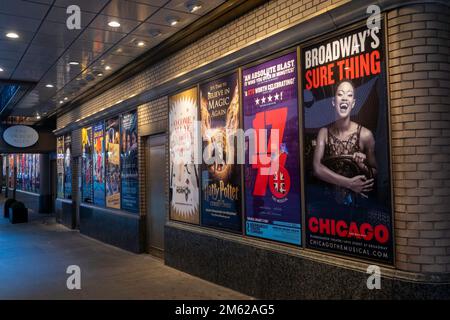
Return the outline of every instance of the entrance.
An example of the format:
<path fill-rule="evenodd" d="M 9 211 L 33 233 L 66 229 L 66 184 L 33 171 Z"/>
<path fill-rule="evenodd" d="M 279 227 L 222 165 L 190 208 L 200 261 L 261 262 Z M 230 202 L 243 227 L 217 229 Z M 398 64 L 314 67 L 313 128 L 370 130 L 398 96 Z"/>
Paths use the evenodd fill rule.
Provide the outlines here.
<path fill-rule="evenodd" d="M 166 218 L 165 193 L 166 170 L 165 163 L 165 147 L 167 139 L 165 134 L 161 135 L 150 136 L 146 141 L 146 145 L 147 199 L 147 251 L 152 254 L 162 258 L 164 249 L 164 227 Z"/>

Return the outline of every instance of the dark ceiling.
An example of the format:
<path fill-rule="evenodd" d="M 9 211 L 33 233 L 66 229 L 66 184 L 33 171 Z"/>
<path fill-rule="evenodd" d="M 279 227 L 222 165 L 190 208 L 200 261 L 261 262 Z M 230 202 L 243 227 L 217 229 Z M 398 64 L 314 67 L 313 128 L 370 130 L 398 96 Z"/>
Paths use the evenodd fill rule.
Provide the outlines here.
<path fill-rule="evenodd" d="M 202 7 L 191 13 L 195 1 L 189 0 L 0 0 L 0 79 L 2 83 L 22 81 L 36 84 L 34 88 L 18 99 L 7 112 L 10 116 L 34 116 L 38 113 L 44 116 L 55 111 L 59 107 L 75 99 L 102 80 L 189 25 L 226 1 L 222 0 L 206 0 L 199 2 Z M 65 12 L 69 5 L 78 5 L 81 10 L 81 29 L 69 30 L 65 23 L 70 15 Z M 120 22 L 120 27 L 112 27 L 107 24 L 113 21 Z M 7 33 L 16 33 L 19 38 L 8 38 Z M 178 20 L 177 24 L 171 26 L 170 19 Z M 2 114 L 0 109 L 0 118 L 8 114 Z"/>

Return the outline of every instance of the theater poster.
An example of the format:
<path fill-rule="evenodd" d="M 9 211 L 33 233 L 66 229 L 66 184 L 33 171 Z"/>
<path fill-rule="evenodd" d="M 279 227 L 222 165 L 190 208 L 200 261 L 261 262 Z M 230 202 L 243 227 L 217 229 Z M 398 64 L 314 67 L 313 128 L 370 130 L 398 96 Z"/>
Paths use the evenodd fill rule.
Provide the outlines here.
<path fill-rule="evenodd" d="M 302 63 L 302 81 L 303 91 L 306 216 L 306 247 L 391 264 L 393 263 L 393 244 L 389 149 L 389 138 L 386 83 L 385 44 L 382 27 L 369 29 L 365 25 L 312 45 L 303 47 L 301 51 Z"/>
<path fill-rule="evenodd" d="M 31 183 L 31 190 L 34 192 L 36 192 L 36 159 L 38 155 L 34 154 L 32 156 L 32 160 L 33 166 L 32 166 Z"/>
<path fill-rule="evenodd" d="M 297 63 L 296 53 L 294 52 L 243 70 L 243 96 L 244 128 L 246 132 L 245 152 L 246 156 L 245 173 L 245 198 L 246 218 L 245 223 L 247 235 L 298 245 L 301 245 L 301 216 L 299 142 Z M 248 134 L 252 129 L 255 134 Z"/>
<path fill-rule="evenodd" d="M 93 203 L 93 163 L 92 158 L 93 154 L 92 135 L 92 127 L 82 129 L 82 202 Z"/>
<path fill-rule="evenodd" d="M 31 154 L 29 154 L 27 155 L 28 159 L 28 172 L 27 170 L 28 177 L 27 190 L 33 192 L 34 192 L 32 184 L 33 176 L 33 168 L 34 164 L 33 159 L 33 155 Z"/>
<path fill-rule="evenodd" d="M 199 179 L 198 166 L 195 162 L 194 156 L 195 152 L 195 146 L 199 144 L 199 134 L 195 128 L 195 124 L 198 118 L 197 88 L 193 88 L 169 97 L 169 121 L 170 143 L 170 176 L 169 180 L 170 188 L 170 219 L 196 224 L 199 224 Z"/>
<path fill-rule="evenodd" d="M 64 136 L 64 188 L 64 194 L 66 199 L 72 199 L 72 178 L 71 157 L 71 134 L 69 133 Z"/>
<path fill-rule="evenodd" d="M 104 170 L 105 168 L 104 164 L 105 160 L 104 135 L 104 124 L 105 123 L 101 122 L 96 124 L 93 128 L 93 174 L 94 196 L 94 205 L 105 206 L 105 174 Z"/>
<path fill-rule="evenodd" d="M 233 231 L 240 232 L 242 228 L 241 215 L 241 174 L 240 167 L 237 163 L 235 136 L 240 124 L 240 116 L 238 74 L 234 73 L 228 76 L 200 85 L 201 126 L 202 138 L 202 150 L 206 150 L 208 157 L 208 162 L 203 161 L 201 167 L 201 182 L 202 186 L 201 195 L 202 202 L 201 211 L 202 225 L 227 229 Z"/>
<path fill-rule="evenodd" d="M 105 158 L 106 168 L 106 206 L 111 208 L 120 209 L 120 160 L 120 129 L 119 118 L 117 117 L 106 121 L 105 128 L 105 151 L 106 160 Z"/>
<path fill-rule="evenodd" d="M 57 136 L 57 197 L 60 198 L 64 198 L 64 138 L 63 136 L 59 136 L 58 138 Z"/>
<path fill-rule="evenodd" d="M 139 212 L 139 191 L 138 168 L 138 143 L 137 120 L 137 112 L 134 111 L 129 113 L 122 115 L 121 122 L 121 136 L 122 140 L 121 159 L 122 172 L 121 183 L 121 201 L 122 209 L 133 212 Z"/>
<path fill-rule="evenodd" d="M 35 176 L 35 184 L 36 192 L 39 192 L 40 188 L 40 154 L 36 154 L 35 157 L 36 162 L 35 167 L 36 165 Z"/>
<path fill-rule="evenodd" d="M 14 169 L 15 165 L 14 162 L 15 158 L 14 154 L 9 154 L 8 157 L 9 162 L 8 171 L 8 184 L 9 188 L 13 189 L 14 187 Z"/>

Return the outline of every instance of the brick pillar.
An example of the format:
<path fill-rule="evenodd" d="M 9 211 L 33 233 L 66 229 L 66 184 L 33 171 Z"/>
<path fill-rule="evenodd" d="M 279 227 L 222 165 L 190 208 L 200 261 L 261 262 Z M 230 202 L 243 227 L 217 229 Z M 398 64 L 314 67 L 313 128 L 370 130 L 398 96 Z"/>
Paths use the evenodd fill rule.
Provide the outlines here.
<path fill-rule="evenodd" d="M 418 4 L 400 8 L 388 13 L 388 28 L 390 88 L 394 197 L 396 249 L 396 261 L 398 269 L 421 273 L 441 273 L 450 272 L 450 120 L 450 58 L 449 49 L 450 35 L 449 6 L 434 4 Z"/>

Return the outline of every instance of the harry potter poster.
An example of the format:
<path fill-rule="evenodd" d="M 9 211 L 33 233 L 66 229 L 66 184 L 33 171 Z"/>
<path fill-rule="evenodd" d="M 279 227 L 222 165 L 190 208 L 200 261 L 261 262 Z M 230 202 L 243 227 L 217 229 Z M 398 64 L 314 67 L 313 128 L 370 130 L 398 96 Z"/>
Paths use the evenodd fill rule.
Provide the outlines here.
<path fill-rule="evenodd" d="M 240 113 L 238 79 L 237 72 L 207 83 L 200 86 L 201 119 L 203 147 L 208 156 L 208 163 L 202 162 L 201 168 L 202 186 L 201 196 L 202 202 L 202 225 L 217 227 L 239 232 L 242 228 L 241 215 L 241 174 L 240 167 L 237 163 L 235 136 L 236 132 L 240 125 Z"/>

